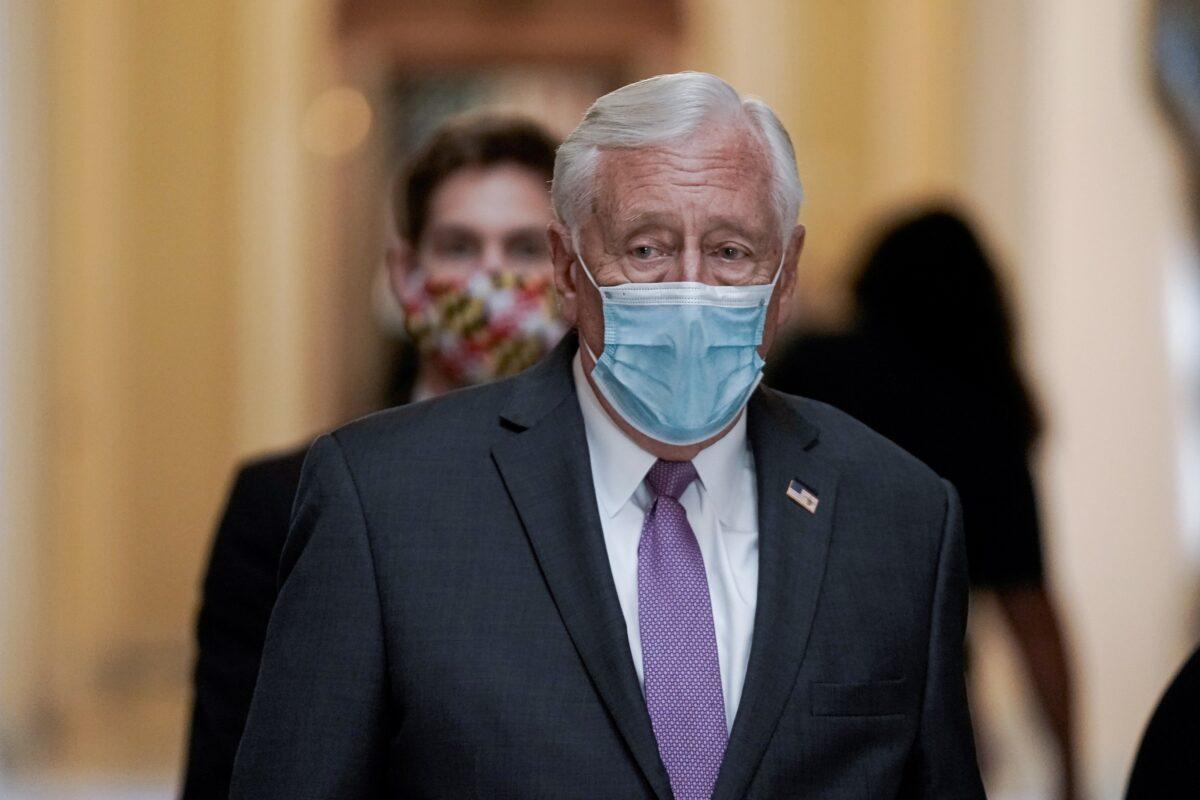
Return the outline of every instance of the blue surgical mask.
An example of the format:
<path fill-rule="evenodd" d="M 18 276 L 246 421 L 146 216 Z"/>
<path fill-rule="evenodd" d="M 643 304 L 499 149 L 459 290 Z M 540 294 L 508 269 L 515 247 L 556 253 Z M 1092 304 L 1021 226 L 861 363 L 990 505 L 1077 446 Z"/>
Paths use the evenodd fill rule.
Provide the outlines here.
<path fill-rule="evenodd" d="M 584 342 L 595 363 L 591 378 L 605 399 L 634 429 L 655 440 L 674 445 L 698 444 L 723 430 L 741 411 L 761 379 L 764 362 L 756 349 L 761 345 L 769 301 L 782 268 L 783 258 L 770 284 L 743 286 L 716 286 L 695 282 L 629 283 L 608 287 L 598 286 L 580 255 L 582 269 L 601 295 L 604 321 L 604 348 L 598 359 Z"/>

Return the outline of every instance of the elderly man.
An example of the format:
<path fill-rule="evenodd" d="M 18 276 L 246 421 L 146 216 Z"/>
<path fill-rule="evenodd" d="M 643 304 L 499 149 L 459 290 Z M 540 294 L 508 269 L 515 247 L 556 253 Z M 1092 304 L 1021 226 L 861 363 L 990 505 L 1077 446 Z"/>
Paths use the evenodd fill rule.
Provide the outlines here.
<path fill-rule="evenodd" d="M 773 112 L 709 74 L 681 73 L 634 83 L 599 99 L 557 153 L 550 243 L 564 316 L 578 330 L 538 365 L 514 379 L 370 417 L 317 440 L 305 465 L 258 685 L 235 769 L 233 797 L 767 798 L 982 797 L 963 683 L 961 652 L 967 578 L 958 501 L 951 486 L 883 438 L 829 407 L 758 387 L 764 356 L 786 314 L 804 230 L 795 224 L 801 193 L 790 140 Z"/>

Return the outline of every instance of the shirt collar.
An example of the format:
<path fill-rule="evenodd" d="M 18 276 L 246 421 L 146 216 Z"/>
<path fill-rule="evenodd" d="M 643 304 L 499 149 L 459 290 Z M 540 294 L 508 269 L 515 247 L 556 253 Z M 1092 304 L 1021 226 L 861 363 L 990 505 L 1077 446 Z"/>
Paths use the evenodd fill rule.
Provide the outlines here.
<path fill-rule="evenodd" d="M 633 442 L 614 422 L 599 402 L 583 371 L 581 357 L 578 351 L 572 361 L 573 378 L 583 418 L 590 455 L 593 480 L 601 508 L 610 517 L 616 515 L 634 495 L 657 458 Z M 735 498 L 729 495 L 739 490 L 741 484 L 737 479 L 739 472 L 748 466 L 750 457 L 747 441 L 745 409 L 728 433 L 698 453 L 692 461 L 704 490 L 712 500 L 723 522 L 730 523 L 726 516 L 736 508 Z"/>

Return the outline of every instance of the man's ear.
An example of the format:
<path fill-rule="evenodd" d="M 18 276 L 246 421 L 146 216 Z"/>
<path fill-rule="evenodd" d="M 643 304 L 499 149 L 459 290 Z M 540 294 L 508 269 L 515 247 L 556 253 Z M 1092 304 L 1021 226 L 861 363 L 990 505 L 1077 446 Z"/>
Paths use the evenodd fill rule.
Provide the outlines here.
<path fill-rule="evenodd" d="M 576 258 L 573 241 L 569 231 L 560 221 L 554 220 L 548 227 L 547 234 L 553 268 L 554 283 L 559 299 L 562 317 L 569 326 L 577 325 L 578 311 L 578 288 L 576 280 L 578 273 L 572 268 Z"/>
<path fill-rule="evenodd" d="M 385 258 L 390 290 L 397 303 L 402 306 L 402 299 L 411 277 L 416 268 L 414 248 L 407 241 L 401 240 L 388 247 Z"/>
<path fill-rule="evenodd" d="M 806 230 L 803 225 L 797 224 L 793 230 L 788 242 L 777 287 L 779 295 L 778 312 L 779 316 L 778 324 L 781 328 L 789 321 L 793 307 L 792 298 L 797 282 L 797 265 L 804 245 Z"/>

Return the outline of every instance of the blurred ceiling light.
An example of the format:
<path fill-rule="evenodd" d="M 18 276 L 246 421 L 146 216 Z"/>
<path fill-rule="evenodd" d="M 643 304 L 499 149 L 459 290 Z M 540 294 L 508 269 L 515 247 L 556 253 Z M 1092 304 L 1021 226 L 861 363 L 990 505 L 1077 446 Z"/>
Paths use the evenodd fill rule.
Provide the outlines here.
<path fill-rule="evenodd" d="M 332 158 L 348 154 L 361 145 L 366 138 L 372 122 L 372 112 L 368 101 L 360 91 L 351 87 L 341 86 L 325 90 L 311 102 L 304 115 L 301 134 L 304 147 L 314 154 Z"/>

